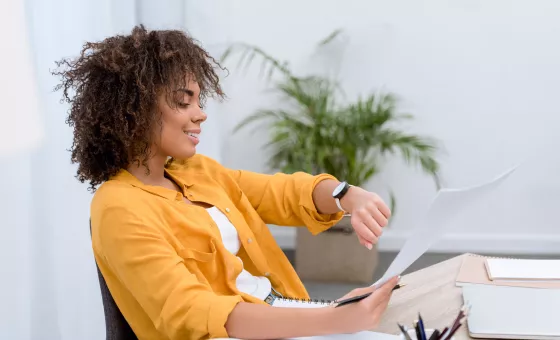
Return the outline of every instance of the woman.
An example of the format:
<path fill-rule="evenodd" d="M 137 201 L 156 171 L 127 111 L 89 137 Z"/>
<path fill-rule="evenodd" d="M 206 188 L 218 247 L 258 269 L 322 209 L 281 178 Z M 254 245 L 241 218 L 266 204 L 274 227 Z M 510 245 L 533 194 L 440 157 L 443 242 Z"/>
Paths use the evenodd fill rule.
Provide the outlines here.
<path fill-rule="evenodd" d="M 376 242 L 390 215 L 389 209 L 377 196 L 357 187 L 349 188 L 330 175 L 312 176 L 304 173 L 267 175 L 227 169 L 207 157 L 195 154 L 205 116 L 202 107 L 207 96 L 224 96 L 214 69 L 217 63 L 189 37 L 180 31 L 149 31 L 137 26 L 130 35 L 112 37 L 96 43 L 87 43 L 76 60 L 61 60 L 54 74 L 63 77 L 59 87 L 71 106 L 67 122 L 75 129 L 71 160 L 78 164 L 77 178 L 81 181 L 89 181 L 92 190 L 96 190 L 91 206 L 92 242 L 96 261 L 119 308 L 139 339 L 202 339 L 228 336 L 247 339 L 269 339 L 362 331 L 375 327 L 387 305 L 396 278 L 360 302 L 338 308 L 273 308 L 280 295 L 308 299 L 306 290 L 264 223 L 308 227 L 311 232 L 318 233 L 334 225 L 343 215 L 339 206 L 352 214 L 352 223 L 362 244 L 369 248 Z M 348 294 L 353 295 L 372 289 L 366 288 Z"/>

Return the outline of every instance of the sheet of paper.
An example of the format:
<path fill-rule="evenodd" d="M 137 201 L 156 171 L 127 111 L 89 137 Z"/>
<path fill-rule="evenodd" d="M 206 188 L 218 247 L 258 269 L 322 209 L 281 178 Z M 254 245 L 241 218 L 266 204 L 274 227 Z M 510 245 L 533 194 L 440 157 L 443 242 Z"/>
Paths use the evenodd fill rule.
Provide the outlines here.
<path fill-rule="evenodd" d="M 403 247 L 381 279 L 374 283 L 372 286 L 377 286 L 381 285 L 393 277 L 399 275 L 411 265 L 437 241 L 444 233 L 445 229 L 451 226 L 450 221 L 459 213 L 469 209 L 474 203 L 485 199 L 520 166 L 516 165 L 503 173 L 491 181 L 480 185 L 470 187 L 455 189 L 448 188 L 442 189 L 438 192 L 425 216 L 415 228 L 412 234 L 405 243 Z"/>
<path fill-rule="evenodd" d="M 366 331 L 361 332 L 350 334 L 341 334 L 325 336 L 304 337 L 285 339 L 288 340 L 344 340 L 348 339 L 349 340 L 397 340 L 401 338 L 395 335 Z M 229 338 L 221 338 L 216 340 L 239 340 L 241 339 Z"/>

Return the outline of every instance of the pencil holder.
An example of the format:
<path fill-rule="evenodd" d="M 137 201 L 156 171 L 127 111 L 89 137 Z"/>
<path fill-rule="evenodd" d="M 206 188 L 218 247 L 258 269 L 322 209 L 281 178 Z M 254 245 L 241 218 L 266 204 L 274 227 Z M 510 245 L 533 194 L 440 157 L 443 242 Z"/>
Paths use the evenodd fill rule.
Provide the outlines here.
<path fill-rule="evenodd" d="M 416 336 L 416 333 L 414 329 L 408 329 L 408 334 L 412 340 L 418 340 Z M 427 329 L 425 330 L 426 336 L 426 338 L 429 339 L 433 333 L 434 331 L 434 329 Z M 405 336 L 402 333 L 400 336 L 400 339 L 406 340 Z M 452 337 L 448 340 L 455 340 L 455 337 Z"/>

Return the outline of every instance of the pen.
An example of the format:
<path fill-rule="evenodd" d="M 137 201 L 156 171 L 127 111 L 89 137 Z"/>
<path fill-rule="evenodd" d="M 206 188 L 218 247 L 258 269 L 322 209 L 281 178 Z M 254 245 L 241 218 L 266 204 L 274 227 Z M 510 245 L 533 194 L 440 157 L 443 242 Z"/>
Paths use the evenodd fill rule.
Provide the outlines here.
<path fill-rule="evenodd" d="M 366 298 L 372 294 L 372 292 L 365 294 L 349 298 L 342 300 L 338 300 L 334 302 L 337 304 L 334 308 L 339 307 L 356 302 L 360 301 Z M 394 291 L 401 288 L 405 286 L 405 284 L 398 284 L 393 288 L 393 292 Z"/>
<path fill-rule="evenodd" d="M 465 321 L 466 318 L 464 317 L 459 321 L 456 326 L 452 328 L 444 339 L 441 340 L 447 340 L 451 339 L 451 338 L 457 331 L 462 325 Z"/>
<path fill-rule="evenodd" d="M 406 340 L 412 340 L 412 339 L 408 333 L 408 331 L 402 324 L 398 323 L 398 327 L 399 327 Z"/>
<path fill-rule="evenodd" d="M 417 340 L 423 340 L 422 337 L 418 321 L 416 319 L 413 323 L 414 328 L 416 333 L 416 336 Z"/>
<path fill-rule="evenodd" d="M 440 331 L 436 329 L 432 334 L 429 339 L 430 340 L 437 340 L 439 338 L 440 332 Z"/>
<path fill-rule="evenodd" d="M 427 340 L 425 330 L 423 321 L 420 314 L 418 314 L 419 319 L 418 324 L 419 331 L 421 336 L 419 340 Z"/>
<path fill-rule="evenodd" d="M 449 328 L 447 327 L 445 327 L 440 333 L 437 339 L 437 340 L 441 340 L 443 339 L 443 335 L 446 333 Z"/>
<path fill-rule="evenodd" d="M 467 315 L 468 315 L 468 308 L 467 306 L 463 306 L 460 310 L 451 327 L 449 328 L 445 331 L 441 333 L 441 335 L 440 339 L 442 339 L 442 340 L 451 338 L 452 334 L 456 332 L 456 328 L 460 327 L 459 323 L 465 320 Z"/>
<path fill-rule="evenodd" d="M 465 315 L 466 310 L 466 306 L 464 306 L 460 309 L 459 313 L 455 319 L 451 327 L 451 329 L 453 329 Z"/>

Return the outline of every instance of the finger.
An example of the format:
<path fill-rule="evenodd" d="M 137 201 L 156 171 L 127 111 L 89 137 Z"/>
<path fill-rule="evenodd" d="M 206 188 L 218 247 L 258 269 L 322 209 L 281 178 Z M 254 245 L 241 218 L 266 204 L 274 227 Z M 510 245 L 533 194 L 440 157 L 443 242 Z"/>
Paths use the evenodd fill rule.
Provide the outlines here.
<path fill-rule="evenodd" d="M 385 309 L 386 309 L 390 299 L 393 287 L 398 283 L 398 279 L 394 278 L 375 290 L 368 298 L 364 299 L 364 303 L 366 304 L 368 309 L 372 312 L 372 317 L 375 317 L 376 313 L 382 314 Z"/>
<path fill-rule="evenodd" d="M 367 213 L 363 212 L 365 213 L 356 213 L 358 214 L 352 216 L 351 221 L 351 223 L 354 228 L 354 229 L 358 235 L 369 242 L 372 242 L 376 238 L 374 234 L 367 226 L 363 221 L 363 216 L 367 216 Z"/>
<path fill-rule="evenodd" d="M 393 277 L 375 290 L 374 294 L 382 296 L 385 295 L 391 295 L 393 288 L 397 285 L 399 281 L 399 277 L 395 276 L 397 277 Z"/>
<path fill-rule="evenodd" d="M 360 243 L 361 244 L 365 247 L 369 249 L 369 250 L 373 249 L 373 243 L 365 239 L 359 235 L 357 235 Z"/>
<path fill-rule="evenodd" d="M 377 243 L 378 239 L 378 238 L 369 228 L 365 223 L 361 222 L 359 227 L 356 231 L 357 234 L 364 239 L 367 243 L 372 244 L 372 245 Z"/>
<path fill-rule="evenodd" d="M 388 220 L 381 212 L 376 206 L 375 208 L 371 210 L 371 214 L 375 220 L 379 225 L 379 226 L 383 228 L 383 227 L 387 226 L 388 222 Z"/>
<path fill-rule="evenodd" d="M 369 230 L 371 230 L 376 237 L 378 238 L 380 237 L 382 233 L 382 229 L 378 222 L 375 220 L 370 211 L 369 213 L 367 213 L 362 217 L 362 221 L 365 223 Z M 376 208 L 372 208 L 380 214 L 381 214 Z"/>
<path fill-rule="evenodd" d="M 373 292 L 376 288 L 373 286 L 369 286 L 371 287 L 363 287 L 354 289 L 347 294 L 340 298 L 339 300 L 345 299 L 353 297 L 362 295 Z"/>
<path fill-rule="evenodd" d="M 379 211 L 388 219 L 391 217 L 391 212 L 389 208 L 384 201 L 380 198 L 376 201 L 376 205 L 377 205 Z"/>

